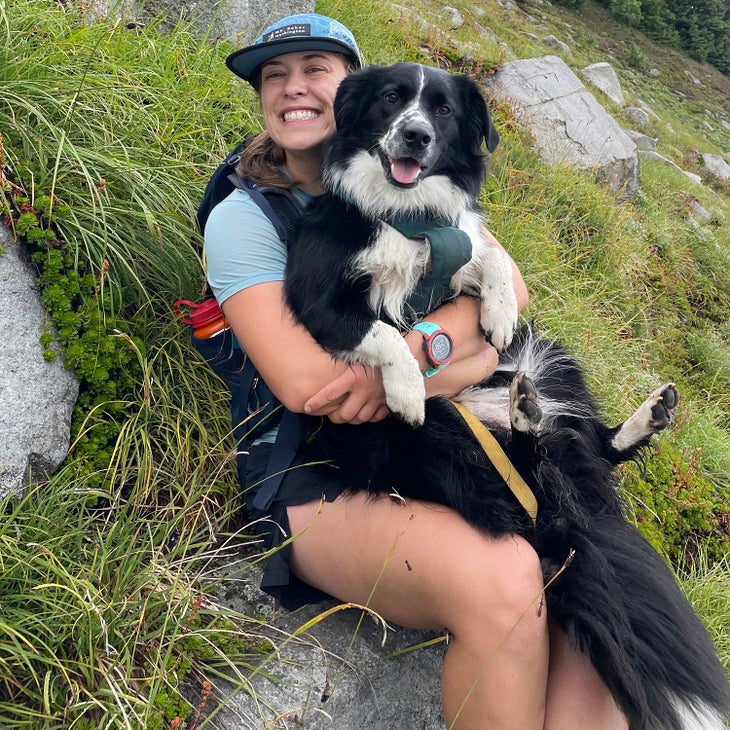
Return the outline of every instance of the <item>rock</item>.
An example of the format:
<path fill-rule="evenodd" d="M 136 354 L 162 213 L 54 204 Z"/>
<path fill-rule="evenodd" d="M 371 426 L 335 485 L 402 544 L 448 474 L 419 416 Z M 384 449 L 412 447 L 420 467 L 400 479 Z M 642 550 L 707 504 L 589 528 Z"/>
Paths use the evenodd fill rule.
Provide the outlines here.
<path fill-rule="evenodd" d="M 613 101 L 622 107 L 627 106 L 618 77 L 613 67 L 608 62 L 598 62 L 583 68 L 581 74 Z"/>
<path fill-rule="evenodd" d="M 193 0 L 156 0 L 152 3 L 141 0 L 97 0 L 89 5 L 91 13 L 98 18 L 111 16 L 127 21 L 145 21 L 161 12 L 165 13 L 169 19 L 169 24 L 173 24 L 180 17 L 190 20 L 201 33 L 210 32 L 215 35 L 236 37 L 242 46 L 251 42 L 263 28 L 278 19 L 292 14 L 314 12 L 314 0 L 278 0 L 274 3 L 270 0 L 215 0 L 211 2 L 197 2 Z"/>
<path fill-rule="evenodd" d="M 446 18 L 450 29 L 455 30 L 461 28 L 464 23 L 464 19 L 460 12 L 455 8 L 448 6 L 443 6 L 441 10 L 442 15 Z"/>
<path fill-rule="evenodd" d="M 725 179 L 730 179 L 730 165 L 719 155 L 708 153 L 703 153 L 702 156 L 703 165 L 709 172 L 718 177 Z"/>
<path fill-rule="evenodd" d="M 702 84 L 700 80 L 696 77 L 688 70 L 684 70 L 684 74 L 693 85 L 698 86 L 702 86 Z"/>
<path fill-rule="evenodd" d="M 276 727 L 295 729 L 384 730 L 415 728 L 422 730 L 444 730 L 440 702 L 440 677 L 445 645 L 444 641 L 390 658 L 391 654 L 439 637 L 433 633 L 394 628 L 387 629 L 357 608 L 334 609 L 338 604 L 332 602 L 308 606 L 293 613 L 264 610 L 266 624 L 260 626 L 260 635 L 269 637 L 278 650 L 276 654 L 262 659 L 260 666 L 246 672 L 246 691 L 236 691 L 227 683 L 218 682 L 218 691 L 232 695 L 209 722 L 217 730 L 256 730 L 272 726 L 273 717 L 285 717 Z M 259 578 L 253 570 L 248 588 L 240 591 L 234 607 L 245 616 L 259 615 L 261 601 L 273 602 L 254 587 Z M 294 639 L 290 636 L 310 621 L 316 623 Z M 331 609 L 333 613 L 317 623 L 316 618 Z"/>
<path fill-rule="evenodd" d="M 639 126 L 644 127 L 648 126 L 650 122 L 650 118 L 648 113 L 639 107 L 627 106 L 625 109 L 626 113 L 633 118 L 633 119 Z"/>
<path fill-rule="evenodd" d="M 671 160 L 652 150 L 639 150 L 639 154 L 642 159 L 646 159 L 656 161 L 673 168 L 680 172 L 694 182 L 701 183 L 702 181 L 700 176 L 684 170 Z"/>
<path fill-rule="evenodd" d="M 625 195 L 633 195 L 638 191 L 639 162 L 635 143 L 595 99 L 564 61 L 554 55 L 540 58 L 516 61 L 504 64 L 486 83 L 494 95 L 514 103 L 531 129 L 536 145 L 545 161 L 550 164 L 564 164 L 595 171 L 596 179 L 606 182 L 612 189 Z"/>
<path fill-rule="evenodd" d="M 553 35 L 548 35 L 542 39 L 543 44 L 555 51 L 562 53 L 565 55 L 571 55 L 571 51 L 568 45 L 558 39 Z"/>
<path fill-rule="evenodd" d="M 659 138 L 654 138 L 639 132 L 631 130 L 624 130 L 634 142 L 639 150 L 650 151 L 655 149 Z"/>
<path fill-rule="evenodd" d="M 75 376 L 63 368 L 61 355 L 49 363 L 44 357 L 44 349 L 39 340 L 45 331 L 46 313 L 40 301 L 36 285 L 36 272 L 24 258 L 19 243 L 14 240 L 11 231 L 0 224 L 0 327 L 6 344 L 0 350 L 0 497 L 18 493 L 29 483 L 41 480 L 56 470 L 65 457 L 69 446 L 71 417 L 78 394 L 79 383 Z"/>

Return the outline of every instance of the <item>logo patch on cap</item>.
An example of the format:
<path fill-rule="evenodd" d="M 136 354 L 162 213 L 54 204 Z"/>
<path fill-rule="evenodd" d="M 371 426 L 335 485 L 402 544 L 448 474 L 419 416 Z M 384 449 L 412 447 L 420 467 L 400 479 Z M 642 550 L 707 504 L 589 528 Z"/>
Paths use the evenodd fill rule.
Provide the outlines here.
<path fill-rule="evenodd" d="M 263 36 L 261 42 L 265 43 L 295 36 L 311 36 L 311 24 L 305 23 L 297 23 L 288 25 L 275 29 Z"/>

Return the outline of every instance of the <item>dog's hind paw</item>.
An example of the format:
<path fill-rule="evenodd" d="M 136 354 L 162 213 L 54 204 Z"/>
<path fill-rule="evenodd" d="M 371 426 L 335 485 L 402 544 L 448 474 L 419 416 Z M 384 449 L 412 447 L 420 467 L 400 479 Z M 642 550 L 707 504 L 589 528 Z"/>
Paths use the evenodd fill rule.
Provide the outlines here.
<path fill-rule="evenodd" d="M 538 403 L 538 397 L 537 390 L 532 380 L 523 372 L 518 372 L 509 387 L 510 403 L 510 419 L 513 429 L 522 433 L 537 434 L 542 415 L 542 411 Z"/>
<path fill-rule="evenodd" d="M 649 426 L 652 431 L 658 432 L 666 428 L 673 419 L 676 413 L 680 399 L 679 393 L 676 387 L 673 383 L 668 383 L 657 389 L 647 400 L 645 404 L 650 411 Z"/>
<path fill-rule="evenodd" d="M 639 407 L 632 416 L 619 427 L 611 440 L 611 446 L 618 452 L 628 452 L 645 442 L 651 437 L 666 428 L 674 417 L 680 401 L 679 392 L 673 383 L 668 383 L 655 390 Z"/>

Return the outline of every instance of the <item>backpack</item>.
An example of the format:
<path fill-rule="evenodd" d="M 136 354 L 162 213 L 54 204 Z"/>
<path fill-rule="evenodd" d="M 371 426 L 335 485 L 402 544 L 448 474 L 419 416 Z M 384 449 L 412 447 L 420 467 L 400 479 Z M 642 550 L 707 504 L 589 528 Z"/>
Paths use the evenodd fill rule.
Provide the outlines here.
<path fill-rule="evenodd" d="M 213 173 L 207 184 L 197 212 L 198 231 L 203 234 L 208 217 L 213 208 L 236 188 L 246 190 L 271 222 L 280 238 L 286 243 L 295 235 L 303 210 L 301 206 L 289 190 L 257 184 L 248 179 L 241 178 L 235 170 L 243 151 L 254 137 L 247 137 L 235 147 Z"/>
<path fill-rule="evenodd" d="M 200 304 L 181 299 L 175 302 L 174 309 L 181 321 L 190 326 L 192 344 L 211 368 L 227 385 L 231 393 L 231 407 L 232 429 L 237 448 L 238 475 L 241 486 L 245 485 L 247 449 L 255 439 L 278 424 L 279 428 L 266 470 L 267 478 L 250 505 L 263 513 L 269 509 L 285 473 L 296 455 L 303 433 L 303 417 L 286 409 L 276 398 L 241 349 L 234 346 L 234 337 L 210 289 L 206 286 L 206 295 Z M 207 220 L 213 208 L 236 188 L 246 190 L 271 222 L 280 238 L 287 244 L 295 234 L 304 209 L 289 190 L 259 185 L 238 175 L 235 169 L 241 154 L 252 138 L 248 137 L 237 145 L 213 173 L 207 184 L 197 212 L 199 231 L 203 234 Z M 191 311 L 186 317 L 181 311 L 184 306 Z"/>

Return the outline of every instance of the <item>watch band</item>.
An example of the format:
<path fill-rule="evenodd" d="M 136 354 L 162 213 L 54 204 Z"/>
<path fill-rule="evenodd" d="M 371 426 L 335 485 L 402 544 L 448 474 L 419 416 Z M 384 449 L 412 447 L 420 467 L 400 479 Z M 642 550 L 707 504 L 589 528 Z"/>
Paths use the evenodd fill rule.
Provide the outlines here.
<path fill-rule="evenodd" d="M 431 377 L 445 368 L 450 362 L 453 351 L 453 343 L 451 337 L 448 332 L 439 325 L 428 321 L 421 321 L 413 326 L 413 329 L 421 333 L 423 337 L 423 349 L 426 355 L 427 363 L 431 366 L 422 373 L 426 377 Z M 432 341 L 439 336 L 445 338 L 448 344 L 448 352 L 446 358 L 438 361 L 434 359 L 432 348 Z"/>

